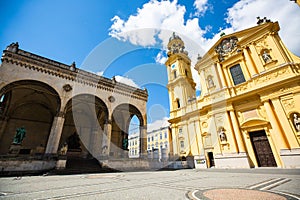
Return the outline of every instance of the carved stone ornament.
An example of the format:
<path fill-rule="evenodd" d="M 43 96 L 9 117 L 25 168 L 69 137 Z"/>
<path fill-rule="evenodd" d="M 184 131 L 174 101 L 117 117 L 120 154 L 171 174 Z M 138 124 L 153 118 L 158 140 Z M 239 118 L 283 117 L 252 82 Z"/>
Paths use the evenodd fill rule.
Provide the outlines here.
<path fill-rule="evenodd" d="M 219 55 L 220 60 L 222 61 L 224 56 L 227 54 L 231 52 L 237 47 L 237 43 L 238 39 L 235 37 L 229 37 L 231 38 L 227 38 L 221 41 L 221 42 L 215 49 L 215 50 Z"/>
<path fill-rule="evenodd" d="M 109 102 L 113 103 L 114 101 L 115 103 L 115 98 L 113 96 L 109 96 L 108 98 Z"/>
<path fill-rule="evenodd" d="M 69 84 L 65 84 L 63 87 L 63 89 L 67 92 L 71 91 L 72 89 L 71 85 Z"/>

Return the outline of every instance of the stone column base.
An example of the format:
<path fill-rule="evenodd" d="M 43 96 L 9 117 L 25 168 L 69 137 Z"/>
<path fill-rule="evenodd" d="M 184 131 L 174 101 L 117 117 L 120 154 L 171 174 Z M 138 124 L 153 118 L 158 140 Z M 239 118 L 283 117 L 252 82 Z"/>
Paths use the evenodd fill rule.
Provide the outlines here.
<path fill-rule="evenodd" d="M 56 169 L 65 169 L 66 168 L 66 164 L 67 160 L 65 159 L 61 159 L 63 160 L 58 160 L 56 163 Z"/>
<path fill-rule="evenodd" d="M 18 155 L 20 151 L 21 147 L 21 144 L 11 144 L 10 148 L 9 149 L 9 154 L 14 155 Z"/>

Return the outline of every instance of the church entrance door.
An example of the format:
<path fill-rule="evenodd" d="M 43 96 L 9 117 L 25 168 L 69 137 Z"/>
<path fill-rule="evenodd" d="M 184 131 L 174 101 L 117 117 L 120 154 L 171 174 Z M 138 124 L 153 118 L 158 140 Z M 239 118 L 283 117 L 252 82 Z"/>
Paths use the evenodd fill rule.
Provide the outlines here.
<path fill-rule="evenodd" d="M 251 141 L 253 147 L 257 162 L 259 167 L 275 167 L 277 166 L 276 163 L 272 150 L 269 143 L 268 139 L 264 130 L 260 130 L 262 131 L 257 131 L 249 133 Z"/>

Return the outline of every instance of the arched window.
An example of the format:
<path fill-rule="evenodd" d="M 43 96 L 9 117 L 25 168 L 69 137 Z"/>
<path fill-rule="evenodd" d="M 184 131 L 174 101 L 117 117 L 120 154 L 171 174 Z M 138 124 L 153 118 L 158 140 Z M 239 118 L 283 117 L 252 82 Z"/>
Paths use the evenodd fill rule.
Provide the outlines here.
<path fill-rule="evenodd" d="M 176 101 L 177 105 L 177 109 L 178 108 L 182 107 L 180 105 L 180 101 L 177 97 Z"/>
<path fill-rule="evenodd" d="M 173 71 L 174 79 L 178 78 L 177 77 L 177 71 L 175 70 Z"/>

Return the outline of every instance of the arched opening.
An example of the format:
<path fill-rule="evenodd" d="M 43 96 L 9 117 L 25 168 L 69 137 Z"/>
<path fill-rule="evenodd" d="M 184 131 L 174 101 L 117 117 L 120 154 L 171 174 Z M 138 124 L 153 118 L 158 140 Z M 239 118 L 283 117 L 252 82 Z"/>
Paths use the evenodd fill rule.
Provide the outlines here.
<path fill-rule="evenodd" d="M 128 142 L 129 158 L 136 158 L 140 157 L 140 122 L 137 116 L 135 115 L 133 115 L 131 119 L 129 124 L 129 128 L 128 133 L 129 133 L 128 138 Z"/>
<path fill-rule="evenodd" d="M 60 108 L 60 98 L 57 92 L 51 87 L 43 82 L 28 80 L 14 82 L 4 87 L 0 91 L 0 140 L 1 144 L 0 149 L 0 154 L 13 154 L 19 156 L 29 155 L 31 156 L 44 154 L 53 120 Z M 24 132 L 21 138 L 17 138 L 18 133 L 21 128 Z"/>
<path fill-rule="evenodd" d="M 102 145 L 104 134 L 103 135 L 105 126 L 104 126 L 108 119 L 108 110 L 104 102 L 96 96 L 88 94 L 83 94 L 73 97 L 67 104 L 65 110 L 65 118 L 64 125 L 61 137 L 59 146 L 62 147 L 67 143 L 67 152 L 66 152 L 68 160 L 67 163 L 67 168 L 71 168 L 75 166 L 79 166 L 84 167 L 83 165 L 88 163 L 89 160 L 99 159 L 101 155 L 102 151 Z"/>
<path fill-rule="evenodd" d="M 118 158 L 125 157 L 125 158 L 129 157 L 128 141 L 129 137 L 130 129 L 130 123 L 132 119 L 134 124 L 135 122 L 135 128 L 137 127 L 136 125 L 139 124 L 139 128 L 145 125 L 144 124 L 143 118 L 141 113 L 135 106 L 128 104 L 121 104 L 114 109 L 112 116 L 112 128 L 111 139 L 110 156 L 113 157 Z M 141 138 L 141 133 L 142 129 L 140 128 L 138 134 L 139 138 L 139 154 L 143 151 L 141 142 L 143 138 Z M 138 120 L 138 122 L 136 122 L 134 117 L 135 115 Z"/>

